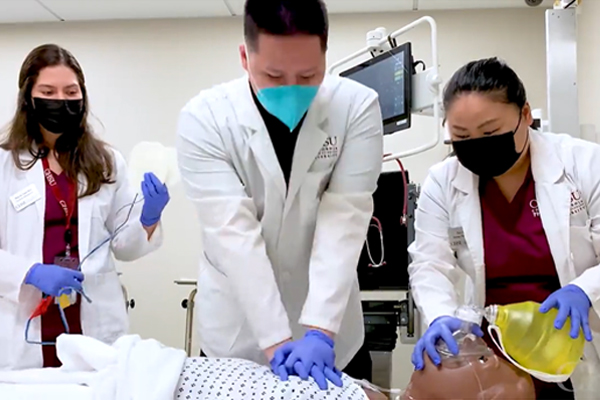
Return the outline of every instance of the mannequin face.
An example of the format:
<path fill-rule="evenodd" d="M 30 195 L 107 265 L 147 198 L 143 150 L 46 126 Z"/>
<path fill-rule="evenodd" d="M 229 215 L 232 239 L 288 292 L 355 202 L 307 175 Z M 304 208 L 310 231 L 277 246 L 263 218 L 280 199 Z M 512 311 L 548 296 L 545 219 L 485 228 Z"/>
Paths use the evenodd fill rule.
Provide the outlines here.
<path fill-rule="evenodd" d="M 439 368 L 432 363 L 429 357 L 425 357 L 425 366 L 423 370 L 414 372 L 408 387 L 403 395 L 401 400 L 411 400 L 430 399 L 441 400 L 474 399 L 486 400 L 499 399 L 526 400 L 535 400 L 535 391 L 531 377 L 497 356 L 490 352 L 490 356 L 455 357 L 444 360 Z"/>

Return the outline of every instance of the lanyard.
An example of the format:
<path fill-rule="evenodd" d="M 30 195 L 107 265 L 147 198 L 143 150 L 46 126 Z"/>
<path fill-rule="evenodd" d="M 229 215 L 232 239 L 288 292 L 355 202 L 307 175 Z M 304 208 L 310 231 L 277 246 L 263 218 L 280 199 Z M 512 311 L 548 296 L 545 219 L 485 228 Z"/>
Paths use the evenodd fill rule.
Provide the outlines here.
<path fill-rule="evenodd" d="M 70 248 L 72 237 L 70 227 L 71 221 L 76 205 L 77 198 L 76 193 L 76 184 L 69 179 L 69 191 L 71 195 L 71 203 L 70 205 L 61 192 L 50 168 L 47 158 L 43 158 L 42 161 L 43 162 L 44 174 L 46 181 L 50 187 L 51 191 L 61 207 L 65 215 L 66 221 L 65 227 L 66 227 L 64 239 L 66 246 L 66 257 L 70 257 Z"/>

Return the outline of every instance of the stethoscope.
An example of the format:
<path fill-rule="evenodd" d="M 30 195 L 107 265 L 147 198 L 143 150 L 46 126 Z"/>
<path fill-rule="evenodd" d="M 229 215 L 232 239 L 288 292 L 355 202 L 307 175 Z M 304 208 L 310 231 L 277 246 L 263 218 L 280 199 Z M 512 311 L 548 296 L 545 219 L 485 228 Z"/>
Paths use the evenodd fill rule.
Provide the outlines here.
<path fill-rule="evenodd" d="M 383 231 L 381 223 L 377 218 L 373 216 L 370 223 L 369 228 L 377 228 L 379 234 L 380 244 L 380 250 L 381 254 L 380 257 L 379 262 L 375 262 L 372 255 L 367 234 L 367 240 L 365 241 L 367 253 L 370 261 L 367 267 L 374 268 L 378 268 L 382 266 L 386 265 L 385 258 L 383 236 Z"/>

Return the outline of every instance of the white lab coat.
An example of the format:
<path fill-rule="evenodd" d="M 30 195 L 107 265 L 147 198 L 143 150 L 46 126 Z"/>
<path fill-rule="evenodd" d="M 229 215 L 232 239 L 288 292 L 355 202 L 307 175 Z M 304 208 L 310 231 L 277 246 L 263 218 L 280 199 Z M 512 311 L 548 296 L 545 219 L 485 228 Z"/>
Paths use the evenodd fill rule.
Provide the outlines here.
<path fill-rule="evenodd" d="M 38 289 L 23 283 L 26 275 L 32 265 L 42 261 L 46 184 L 41 160 L 29 170 L 24 171 L 17 169 L 10 152 L 0 149 L 0 260 L 0 369 L 18 369 L 42 367 L 42 350 L 40 345 L 27 344 L 24 339 L 25 323 L 41 299 L 41 294 Z M 109 344 L 128 332 L 128 320 L 123 293 L 111 253 L 120 261 L 131 261 L 137 259 L 157 248 L 162 242 L 161 227 L 156 230 L 150 241 L 139 220 L 141 201 L 135 208 L 126 226 L 112 241 L 101 248 L 88 258 L 82 266 L 84 276 L 83 289 L 93 302 L 82 301 L 81 320 L 83 333 Z M 129 208 L 125 208 L 117 214 L 118 210 L 131 203 L 135 194 L 128 188 L 126 163 L 120 153 L 114 151 L 115 177 L 116 183 L 103 185 L 97 194 L 78 199 L 78 237 L 80 260 L 105 239 L 126 219 Z M 42 198 L 17 213 L 9 198 L 32 184 L 33 184 Z M 40 341 L 41 319 L 36 317 L 31 324 L 28 335 L 31 340 Z M 23 154 L 23 159 L 31 161 L 31 156 Z"/>
<path fill-rule="evenodd" d="M 585 358 L 572 377 L 578 398 L 588 398 L 589 393 L 600 393 L 600 361 L 597 353 L 600 348 L 600 322 L 597 315 L 600 310 L 600 260 L 598 256 L 600 247 L 600 146 L 564 135 L 530 131 L 531 153 L 531 164 L 538 207 L 559 277 L 561 285 L 574 284 L 583 289 L 590 298 L 594 312 L 590 313 L 594 342 L 585 347 Z M 423 185 L 416 214 L 416 237 L 409 249 L 412 260 L 409 271 L 413 297 L 427 325 L 442 315 L 452 315 L 461 304 L 475 304 L 483 308 L 485 301 L 485 272 L 481 212 L 477 177 L 461 165 L 454 156 L 433 167 Z M 467 283 L 461 297 L 457 286 L 460 278 L 459 269 L 467 275 Z M 449 233 L 460 244 L 452 249 L 449 240 Z M 464 233 L 464 239 L 460 238 L 459 227 Z"/>
<path fill-rule="evenodd" d="M 302 326 L 316 326 L 336 333 L 337 366 L 343 368 L 363 344 L 364 331 L 356 268 L 373 210 L 372 197 L 381 168 L 383 151 L 382 122 L 377 95 L 374 91 L 355 82 L 327 75 L 305 119 L 296 145 L 289 189 L 286 184 L 266 127 L 253 100 L 247 77 L 203 91 L 189 102 L 182 111 L 179 124 L 178 153 L 181 175 L 189 198 L 194 202 L 200 219 L 203 236 L 203 252 L 200 262 L 196 311 L 196 320 L 203 350 L 208 356 L 245 358 L 260 363 L 267 362 L 261 350 L 292 337 L 299 338 L 304 332 Z"/>

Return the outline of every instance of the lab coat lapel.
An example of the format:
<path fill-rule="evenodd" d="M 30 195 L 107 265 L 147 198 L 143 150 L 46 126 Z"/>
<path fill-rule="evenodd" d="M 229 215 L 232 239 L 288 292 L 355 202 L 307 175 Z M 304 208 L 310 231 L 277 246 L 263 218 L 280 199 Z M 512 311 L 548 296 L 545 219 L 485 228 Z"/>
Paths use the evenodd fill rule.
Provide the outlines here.
<path fill-rule="evenodd" d="M 326 123 L 327 111 L 324 97 L 322 94 L 316 97 L 307 114 L 301 128 L 295 148 L 289 186 L 289 190 L 284 211 L 285 216 L 293 204 L 294 199 L 303 183 L 310 168 L 323 146 L 329 136 L 324 130 Z"/>
<path fill-rule="evenodd" d="M 38 220 L 43 228 L 45 215 L 46 199 L 46 185 L 43 168 L 42 162 L 38 160 L 30 169 L 25 171 L 27 182 L 28 185 L 33 184 L 37 190 L 41 197 L 41 199 L 35 202 L 35 206 L 38 214 L 39 219 Z M 26 163 L 30 163 L 32 159 L 29 155 L 21 157 L 22 162 Z"/>
<path fill-rule="evenodd" d="M 87 256 L 90 250 L 89 246 L 93 213 L 93 204 L 94 200 L 98 194 L 92 196 L 80 197 L 78 201 L 78 244 L 80 261 Z M 85 189 L 85 178 L 80 175 L 78 187 L 78 191 L 81 195 Z"/>
<path fill-rule="evenodd" d="M 459 190 L 457 206 L 456 210 L 458 211 L 460 223 L 463 230 L 466 243 L 473 262 L 475 275 L 473 283 L 476 289 L 476 302 L 482 307 L 485 301 L 485 276 L 484 253 L 483 235 L 481 209 L 480 199 L 478 186 L 479 182 L 479 178 L 459 164 L 456 177 L 453 182 L 454 186 Z"/>
<path fill-rule="evenodd" d="M 272 183 L 277 189 L 282 201 L 286 198 L 286 183 L 270 137 L 264 122 L 257 108 L 252 95 L 250 85 L 247 78 L 239 79 L 239 86 L 236 95 L 241 97 L 239 103 L 235 106 L 239 107 L 239 120 L 241 124 L 252 152 L 258 162 L 263 176 L 267 175 L 265 181 L 267 186 Z"/>
<path fill-rule="evenodd" d="M 543 226 L 561 283 L 564 284 L 575 276 L 574 267 L 570 261 L 569 229 L 570 223 L 570 201 L 571 189 L 564 179 L 564 165 L 558 152 L 535 131 L 530 131 L 531 147 L 531 166 L 536 188 L 536 198 Z"/>

